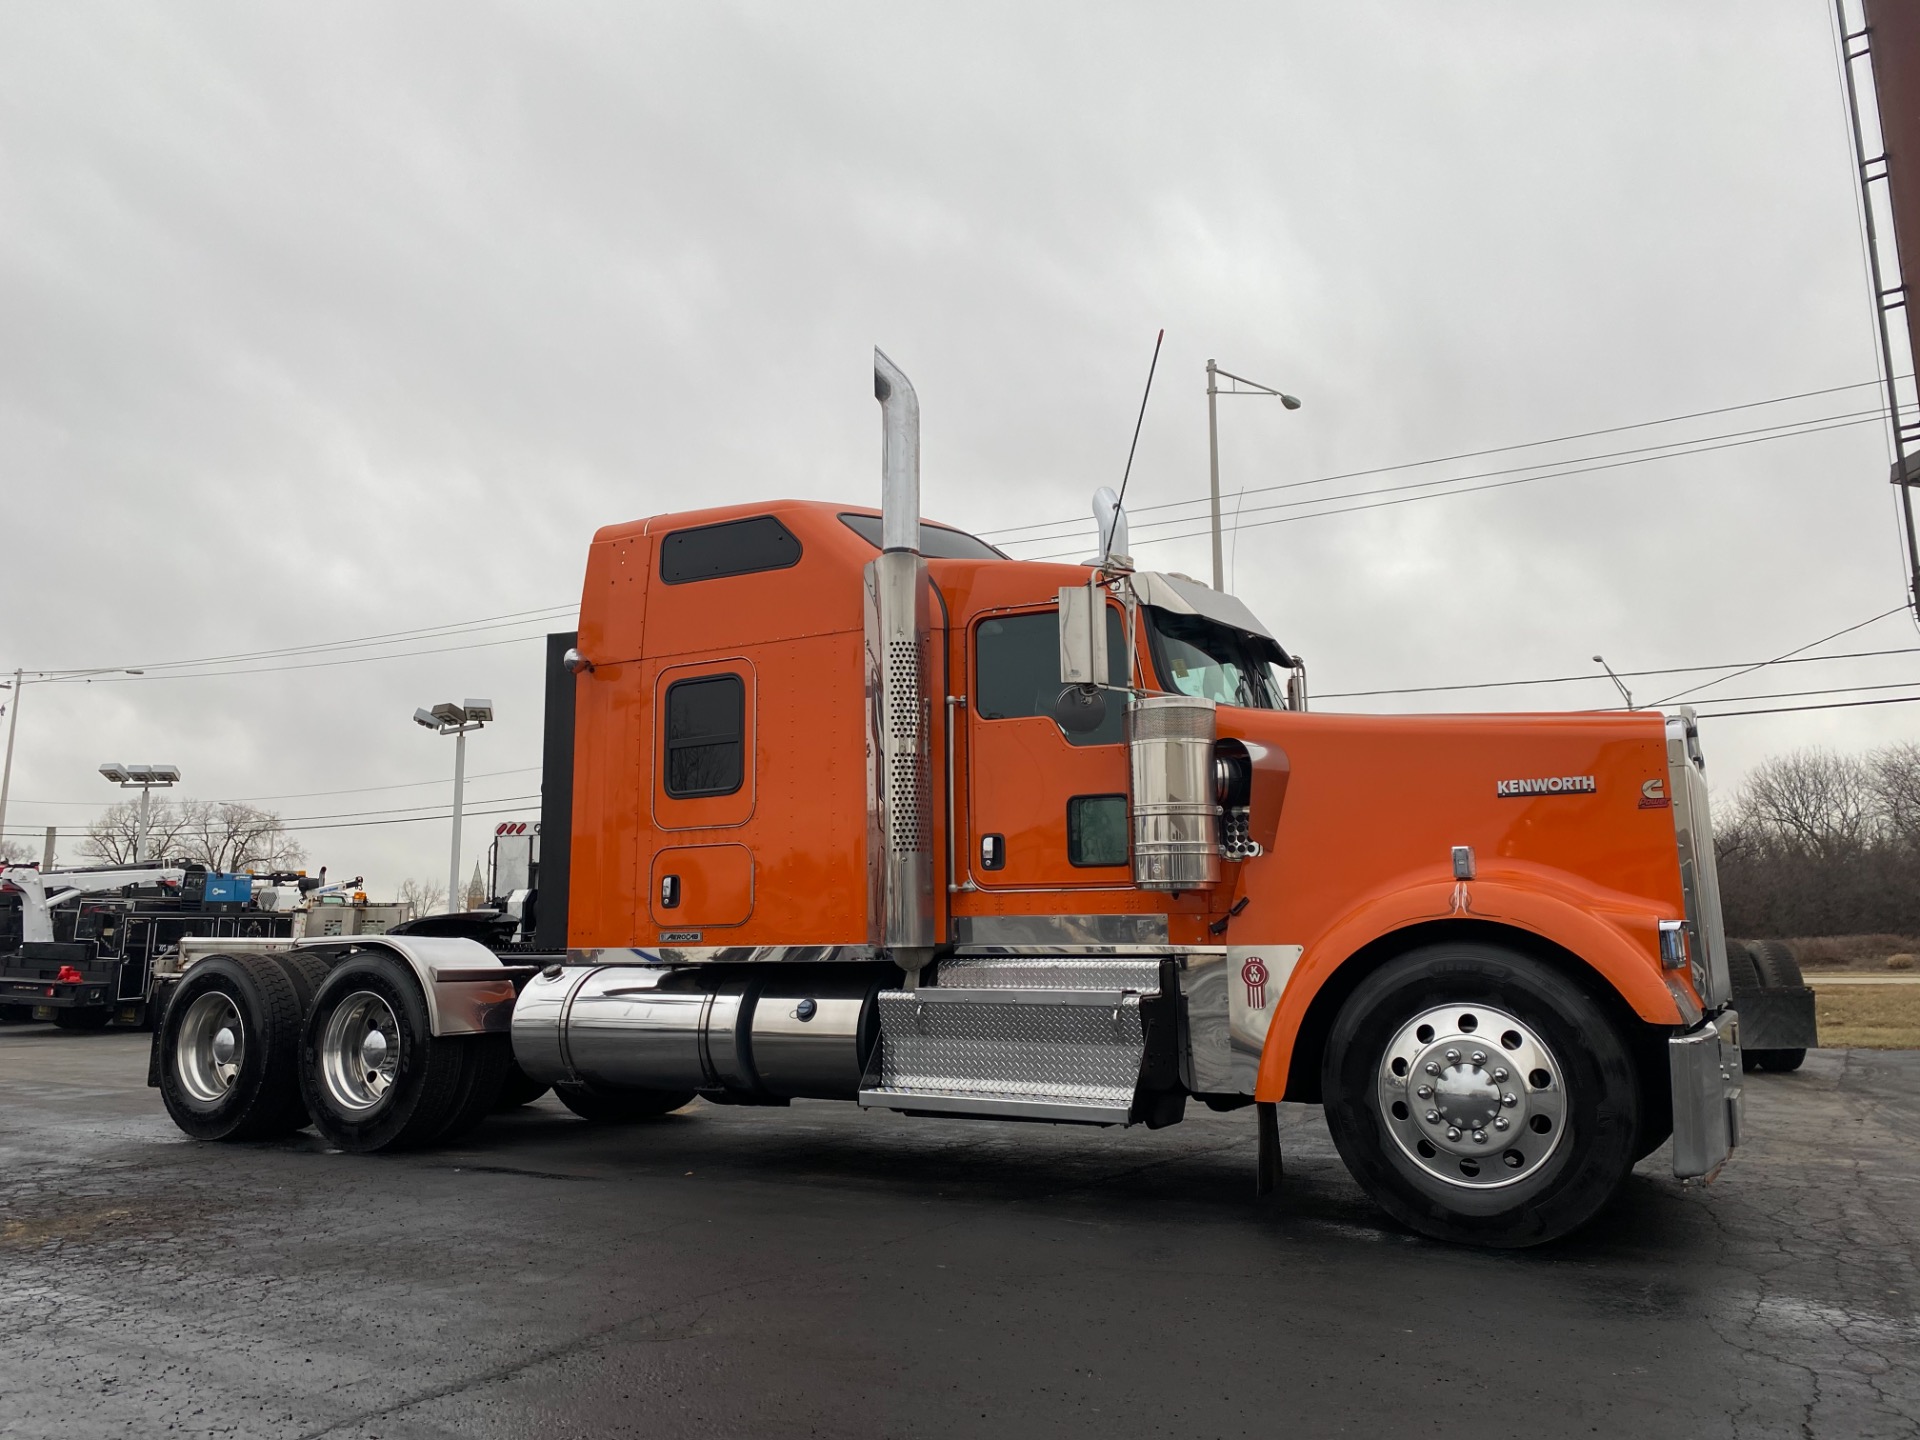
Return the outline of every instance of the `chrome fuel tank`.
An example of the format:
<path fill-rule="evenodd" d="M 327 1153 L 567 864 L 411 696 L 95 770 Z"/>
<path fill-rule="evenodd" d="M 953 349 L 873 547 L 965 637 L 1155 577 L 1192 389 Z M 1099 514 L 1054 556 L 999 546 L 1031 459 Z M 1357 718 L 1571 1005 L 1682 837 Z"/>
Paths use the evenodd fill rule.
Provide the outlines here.
<path fill-rule="evenodd" d="M 531 1076 L 550 1084 L 579 1085 L 598 1090 L 697 1090 L 721 1099 L 775 1101 L 797 1098 L 854 1099 L 877 1026 L 873 998 L 883 983 L 898 982 L 898 969 L 885 965 L 795 974 L 729 973 L 714 967 L 628 966 L 554 967 L 529 981 L 516 1006 L 512 1033 L 516 1062 Z"/>

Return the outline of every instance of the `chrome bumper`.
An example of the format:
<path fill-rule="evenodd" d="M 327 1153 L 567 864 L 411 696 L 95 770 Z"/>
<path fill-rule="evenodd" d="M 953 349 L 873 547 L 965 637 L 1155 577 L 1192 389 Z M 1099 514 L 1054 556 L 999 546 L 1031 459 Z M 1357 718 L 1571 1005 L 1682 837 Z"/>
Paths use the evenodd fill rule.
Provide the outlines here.
<path fill-rule="evenodd" d="M 1672 1158 L 1674 1175 L 1682 1179 L 1709 1177 L 1716 1172 L 1739 1143 L 1743 1096 L 1738 1013 L 1728 1008 L 1669 1040 L 1669 1053 L 1673 1115 Z"/>

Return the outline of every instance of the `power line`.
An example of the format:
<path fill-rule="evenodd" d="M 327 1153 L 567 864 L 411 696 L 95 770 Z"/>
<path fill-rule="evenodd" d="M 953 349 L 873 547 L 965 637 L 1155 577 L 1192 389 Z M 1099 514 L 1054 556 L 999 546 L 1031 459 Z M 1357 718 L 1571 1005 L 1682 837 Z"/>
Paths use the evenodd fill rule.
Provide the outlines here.
<path fill-rule="evenodd" d="M 1713 448 L 1706 442 L 1756 436 L 1774 440 L 1843 426 L 1840 422 L 1862 422 L 1885 417 L 1884 408 L 1818 418 L 1789 425 L 1766 426 L 1656 445 L 1460 475 L 1258 506 L 1247 514 L 1260 514 L 1282 509 L 1293 509 L 1340 500 L 1455 485 L 1465 481 L 1520 474 L 1581 462 L 1639 456 L 1656 459 L 1685 455 Z M 1198 516 L 1183 516 L 1151 523 L 1146 528 L 1192 523 Z M 1267 489 L 1289 489 L 1323 482 L 1305 481 Z M 1235 529 L 1242 522 L 1236 517 Z"/>
<path fill-rule="evenodd" d="M 1871 423 L 1867 420 L 1850 420 L 1814 428 L 1702 446 L 1689 450 L 1674 450 L 1665 454 L 1617 461 L 1609 464 L 1571 468 L 1425 495 L 1416 495 L 1238 525 L 1234 529 L 1265 527 L 1432 500 L 1593 473 L 1744 446 Z M 1147 544 L 1208 536 L 1210 531 L 1204 529 L 1137 540 L 1134 544 Z M 1331 503 L 1365 494 L 1388 493 L 1380 491 L 1321 497 L 1312 503 Z M 1026 558 L 1039 560 L 1071 558 L 1077 549 Z"/>
<path fill-rule="evenodd" d="M 294 798 L 307 798 L 451 784 L 451 776 L 443 776 L 436 779 L 308 792 L 289 792 L 284 794 L 215 798 L 211 804 L 245 803 Z M 98 807 L 101 802 L 72 800 L 52 801 L 20 799 L 11 803 L 42 806 L 79 807 Z M 475 772 L 466 777 L 469 781 L 503 776 L 538 772 L 542 767 L 534 766 L 490 772 Z"/>
<path fill-rule="evenodd" d="M 1802 706 L 1778 707 L 1736 711 L 1714 712 L 1701 712 L 1698 718 L 1705 719 L 1736 718 L 1741 716 L 1792 713 L 1896 704 L 1920 702 L 1920 695 L 1856 701 L 1834 702 Z"/>
<path fill-rule="evenodd" d="M 1600 682 L 1605 677 L 1597 672 L 1577 675 L 1376 689 L 1353 692 L 1324 692 L 1316 697 L 1323 700 L 1562 684 Z M 1899 655 L 1920 654 L 1920 646 L 1821 656 L 1802 656 L 1759 664 L 1804 664 Z M 1750 662 L 1729 662 L 1718 665 L 1703 665 L 1617 672 L 1626 679 L 1699 673 L 1725 669 L 1738 669 Z"/>
<path fill-rule="evenodd" d="M 178 672 L 142 675 L 123 675 L 96 677 L 103 683 L 140 683 L 144 681 L 249 676 L 388 661 L 395 659 L 499 647 L 543 639 L 544 634 L 537 633 L 464 645 L 430 648 L 299 664 Z"/>
<path fill-rule="evenodd" d="M 1877 388 L 1881 382 L 1877 380 L 1807 391 L 1769 399 L 1716 408 L 1661 419 L 1609 427 L 1533 441 L 1517 443 L 1419 460 L 1344 472 L 1314 480 L 1254 488 L 1247 492 L 1254 494 L 1312 484 L 1325 483 L 1522 450 L 1675 423 L 1864 388 Z M 977 532 L 981 539 L 1080 523 L 1076 520 L 1055 520 Z M 1206 502 L 1206 496 L 1134 508 L 1134 515 Z"/>
<path fill-rule="evenodd" d="M 1787 652 L 1769 661 L 1760 662 L 1729 674 L 1674 693 L 1654 703 L 1661 706 L 1699 691 L 1798 655 L 1843 635 L 1853 632 L 1906 610 L 1908 606 L 1904 603 L 1877 615 Z"/>
<path fill-rule="evenodd" d="M 394 643 L 411 639 L 448 638 L 455 633 L 469 633 L 563 615 L 577 609 L 577 604 L 543 606 L 533 609 L 366 636 L 225 655 L 166 661 L 153 661 L 135 666 L 108 668 L 154 670 L 179 668 L 204 664 L 224 664 Z M 66 671 L 30 671 L 31 675 L 48 677 L 45 683 L 69 683 Z"/>

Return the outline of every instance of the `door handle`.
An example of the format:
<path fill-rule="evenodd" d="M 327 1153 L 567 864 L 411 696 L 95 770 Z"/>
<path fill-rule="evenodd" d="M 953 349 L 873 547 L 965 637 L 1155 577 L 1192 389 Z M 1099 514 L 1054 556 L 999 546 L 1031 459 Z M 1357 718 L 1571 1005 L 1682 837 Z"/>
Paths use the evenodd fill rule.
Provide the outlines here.
<path fill-rule="evenodd" d="M 681 877 L 676 874 L 669 874 L 662 877 L 660 889 L 660 903 L 662 908 L 668 909 L 677 908 L 680 902 L 681 890 Z"/>
<path fill-rule="evenodd" d="M 1004 835 L 996 833 L 982 836 L 980 844 L 980 854 L 982 868 L 989 871 L 997 871 L 1004 868 L 1006 860 L 1006 847 Z"/>

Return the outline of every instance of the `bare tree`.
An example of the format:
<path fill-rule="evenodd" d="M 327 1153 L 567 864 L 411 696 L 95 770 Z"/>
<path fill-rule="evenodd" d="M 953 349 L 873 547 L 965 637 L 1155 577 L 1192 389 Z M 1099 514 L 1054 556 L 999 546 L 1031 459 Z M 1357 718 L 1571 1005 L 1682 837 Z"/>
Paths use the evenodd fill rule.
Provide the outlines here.
<path fill-rule="evenodd" d="M 0 839 L 0 863 L 25 863 L 33 858 L 33 853 L 28 845 L 22 842 Z"/>
<path fill-rule="evenodd" d="M 278 814 L 243 803 L 196 801 L 185 803 L 186 821 L 176 842 L 176 853 L 182 858 L 204 864 L 213 870 L 232 873 L 250 869 L 283 870 L 298 864 L 305 858 L 304 848 L 288 833 Z"/>
<path fill-rule="evenodd" d="M 1884 747 L 1867 756 L 1880 821 L 1892 839 L 1910 850 L 1920 851 L 1920 744 L 1908 742 Z"/>
<path fill-rule="evenodd" d="M 400 884 L 397 895 L 398 902 L 407 909 L 406 919 L 414 919 L 429 914 L 438 913 L 444 908 L 445 888 L 431 883 L 409 878 Z"/>
<path fill-rule="evenodd" d="M 237 872 L 250 868 L 283 869 L 304 859 L 304 849 L 288 834 L 278 814 L 235 802 L 194 801 L 154 803 L 149 816 L 145 852 L 149 860 L 175 860 L 201 864 L 218 871 Z M 138 853 L 139 805 L 134 799 L 115 804 L 90 826 L 82 849 L 103 863 L 130 864 Z"/>
<path fill-rule="evenodd" d="M 129 799 L 113 804 L 88 826 L 87 837 L 81 844 L 82 851 L 96 861 L 107 864 L 131 864 L 139 853 L 139 802 Z M 172 857 L 177 850 L 179 839 L 188 823 L 185 807 L 177 802 L 159 799 L 152 803 L 147 823 L 144 853 L 149 860 Z"/>
<path fill-rule="evenodd" d="M 1734 810 L 1739 822 L 1756 829 L 1774 844 L 1823 856 L 1838 856 L 1854 852 L 1874 839 L 1881 808 L 1872 765 L 1864 759 L 1820 749 L 1804 749 L 1766 759 L 1750 773 L 1740 791 Z"/>

